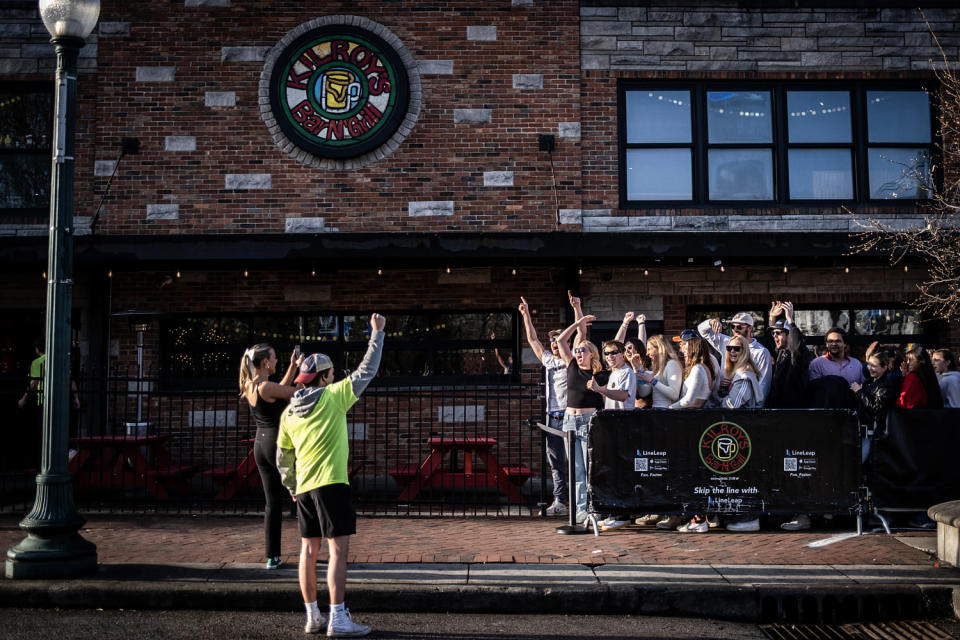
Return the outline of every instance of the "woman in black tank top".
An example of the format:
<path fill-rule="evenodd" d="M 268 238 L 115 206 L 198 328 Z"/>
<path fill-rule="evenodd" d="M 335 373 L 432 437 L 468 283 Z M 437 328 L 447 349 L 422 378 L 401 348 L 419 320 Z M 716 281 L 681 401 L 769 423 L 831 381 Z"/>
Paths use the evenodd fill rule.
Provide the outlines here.
<path fill-rule="evenodd" d="M 256 429 L 254 456 L 260 474 L 265 496 L 265 532 L 267 569 L 278 569 L 281 564 L 280 546 L 282 517 L 287 494 L 276 466 L 276 443 L 281 414 L 286 407 L 296 388 L 291 384 L 296 374 L 299 363 L 299 354 L 295 351 L 291 356 L 288 370 L 279 384 L 269 381 L 269 376 L 275 373 L 278 360 L 274 348 L 268 344 L 258 344 L 245 351 L 241 363 L 239 381 L 241 393 L 248 402 Z"/>

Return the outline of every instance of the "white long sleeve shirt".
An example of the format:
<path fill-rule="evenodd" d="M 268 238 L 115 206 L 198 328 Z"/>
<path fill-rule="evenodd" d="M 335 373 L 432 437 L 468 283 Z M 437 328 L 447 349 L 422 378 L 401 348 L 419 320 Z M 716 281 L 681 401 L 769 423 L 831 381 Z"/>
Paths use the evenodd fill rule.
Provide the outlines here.
<path fill-rule="evenodd" d="M 759 369 L 760 375 L 759 381 L 762 397 L 758 399 L 758 403 L 761 407 L 770 390 L 772 379 L 772 359 L 768 350 L 755 339 L 751 339 L 749 347 L 752 359 Z M 710 326 L 709 320 L 704 320 L 697 328 L 700 336 L 709 342 L 722 356 L 721 369 L 725 371 L 726 361 L 726 346 L 731 337 L 721 333 L 715 333 Z"/>

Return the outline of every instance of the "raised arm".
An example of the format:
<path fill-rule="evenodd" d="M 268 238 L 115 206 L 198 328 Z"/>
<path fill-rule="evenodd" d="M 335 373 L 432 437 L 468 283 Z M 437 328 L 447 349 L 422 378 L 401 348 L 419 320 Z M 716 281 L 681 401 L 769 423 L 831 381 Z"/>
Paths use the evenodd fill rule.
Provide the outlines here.
<path fill-rule="evenodd" d="M 371 335 L 366 353 L 358 368 L 349 376 L 355 396 L 359 397 L 376 375 L 380 362 L 383 348 L 385 317 L 375 312 L 371 317 Z"/>
<path fill-rule="evenodd" d="M 635 316 L 634 312 L 627 312 L 624 316 L 623 322 L 622 322 L 614 339 L 620 342 L 625 342 L 629 326 Z"/>
<path fill-rule="evenodd" d="M 645 346 L 647 341 L 647 332 L 645 322 L 646 319 L 644 314 L 639 314 L 636 319 L 638 324 L 638 339 L 641 345 Z"/>
<path fill-rule="evenodd" d="M 574 296 L 570 290 L 567 291 L 569 302 L 573 310 L 575 323 L 585 316 L 584 315 L 582 309 L 581 298 Z M 588 333 L 586 327 L 582 327 L 578 326 L 577 331 L 577 340 L 588 339 Z"/>
<path fill-rule="evenodd" d="M 518 308 L 524 323 L 527 342 L 539 361 L 542 361 L 545 350 L 543 345 L 539 340 L 531 319 L 528 303 L 521 295 L 521 303 Z"/>
<path fill-rule="evenodd" d="M 297 389 L 292 384 L 301 363 L 305 357 L 298 350 L 294 350 L 291 354 L 290 362 L 287 370 L 280 383 L 276 383 L 268 381 L 261 383 L 258 390 L 261 397 L 267 400 L 278 400 L 276 399 L 289 400 Z"/>
<path fill-rule="evenodd" d="M 574 358 L 569 346 L 569 340 L 574 331 L 578 331 L 578 336 L 583 331 L 580 327 L 586 325 L 595 320 L 595 316 L 584 316 L 562 331 L 557 337 L 557 344 L 560 355 L 567 366 Z"/>

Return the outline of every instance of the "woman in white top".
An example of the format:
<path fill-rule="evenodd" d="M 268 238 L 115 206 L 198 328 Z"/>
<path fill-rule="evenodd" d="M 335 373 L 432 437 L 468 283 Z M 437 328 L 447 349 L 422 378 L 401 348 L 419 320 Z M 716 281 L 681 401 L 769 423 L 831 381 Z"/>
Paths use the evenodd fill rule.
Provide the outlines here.
<path fill-rule="evenodd" d="M 672 409 L 695 409 L 704 407 L 712 392 L 717 373 L 711 360 L 708 345 L 696 332 L 687 329 L 677 338 L 673 339 L 678 342 L 685 365 L 685 374 L 682 386 L 681 397 L 668 407 Z"/>
<path fill-rule="evenodd" d="M 744 338 L 735 334 L 726 345 L 726 352 L 725 367 L 721 375 L 721 380 L 716 392 L 716 398 L 720 407 L 729 409 L 762 407 L 764 397 L 759 381 L 759 370 L 751 355 L 748 344 Z"/>
<path fill-rule="evenodd" d="M 649 383 L 638 388 L 639 395 L 646 397 L 652 393 L 653 402 L 652 408 L 666 408 L 679 399 L 682 383 L 682 367 L 674 350 L 662 335 L 653 335 L 647 341 L 647 354 L 651 361 L 651 371 L 646 371 L 638 375 L 638 380 Z"/>

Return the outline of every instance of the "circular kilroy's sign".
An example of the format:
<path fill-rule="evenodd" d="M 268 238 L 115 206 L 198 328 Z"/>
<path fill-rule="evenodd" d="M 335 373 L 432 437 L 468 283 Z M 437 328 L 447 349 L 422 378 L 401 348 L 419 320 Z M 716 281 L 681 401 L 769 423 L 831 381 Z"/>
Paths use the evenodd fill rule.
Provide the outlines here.
<path fill-rule="evenodd" d="M 275 47 L 264 70 L 271 114 L 284 137 L 299 148 L 318 158 L 342 159 L 355 158 L 376 150 L 392 138 L 407 116 L 411 93 L 410 80 L 404 57 L 393 44 L 373 31 L 356 25 L 333 22 L 296 30 Z M 381 31 L 386 29 L 367 21 Z"/>
<path fill-rule="evenodd" d="M 699 452 L 701 460 L 706 467 L 717 474 L 728 475 L 735 473 L 742 469 L 750 459 L 752 446 L 750 436 L 743 427 L 733 422 L 724 421 L 712 424 L 702 433 L 699 444 Z"/>

